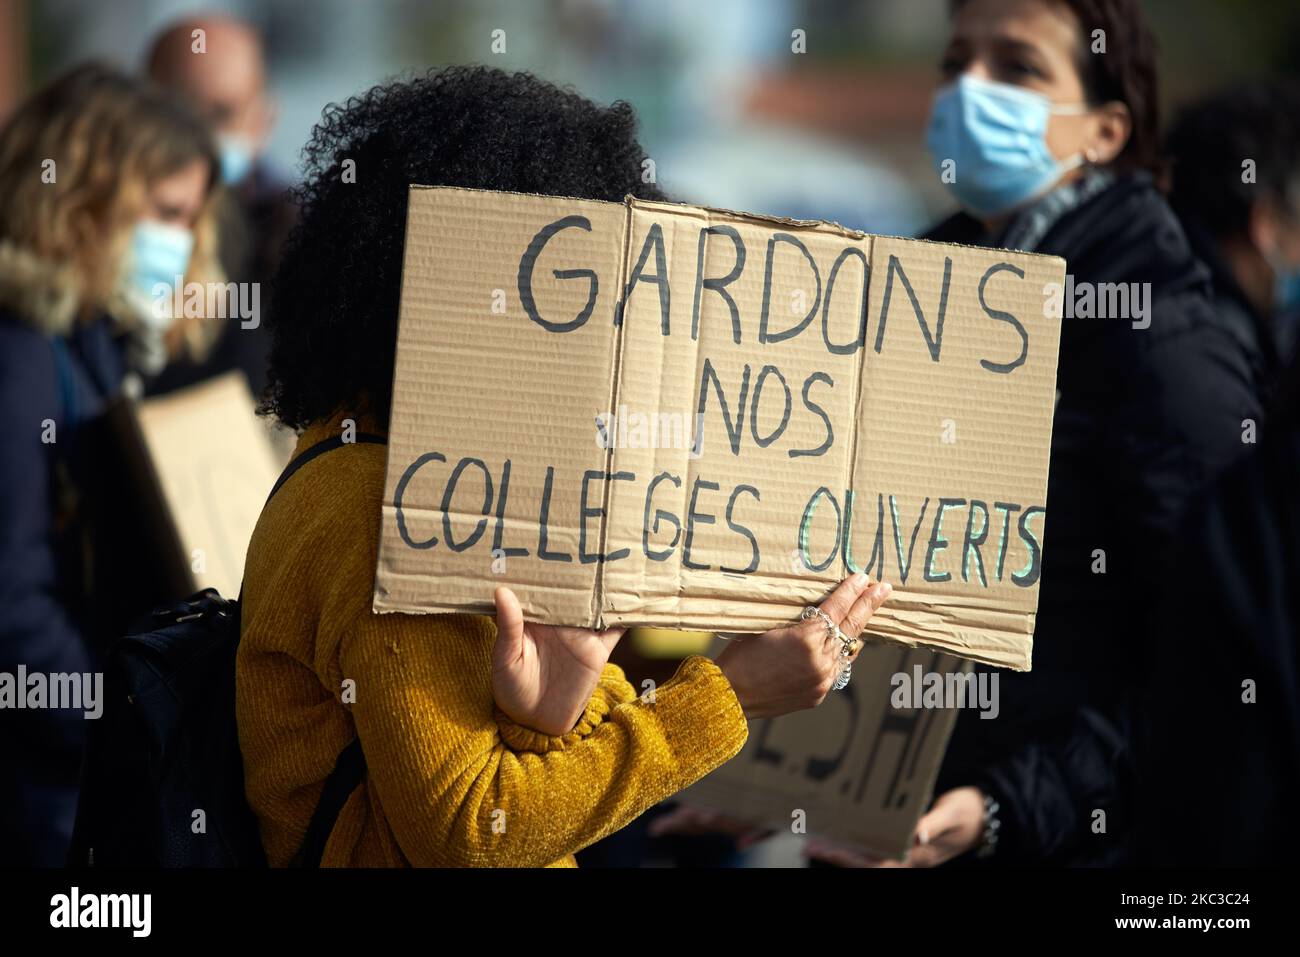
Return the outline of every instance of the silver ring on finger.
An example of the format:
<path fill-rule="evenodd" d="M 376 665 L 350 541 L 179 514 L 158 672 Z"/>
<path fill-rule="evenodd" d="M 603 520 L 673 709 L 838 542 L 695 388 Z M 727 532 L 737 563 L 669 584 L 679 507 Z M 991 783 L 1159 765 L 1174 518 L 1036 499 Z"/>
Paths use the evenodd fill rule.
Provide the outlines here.
<path fill-rule="evenodd" d="M 819 618 L 825 626 L 828 639 L 838 639 L 842 641 L 845 637 L 838 627 L 828 615 L 820 609 L 814 606 L 807 606 L 804 610 L 801 616 L 801 620 L 810 620 L 813 618 Z"/>
<path fill-rule="evenodd" d="M 851 662 L 845 662 L 843 668 L 837 677 L 831 689 L 835 691 L 844 689 L 849 683 L 851 679 L 851 670 L 852 666 Z"/>

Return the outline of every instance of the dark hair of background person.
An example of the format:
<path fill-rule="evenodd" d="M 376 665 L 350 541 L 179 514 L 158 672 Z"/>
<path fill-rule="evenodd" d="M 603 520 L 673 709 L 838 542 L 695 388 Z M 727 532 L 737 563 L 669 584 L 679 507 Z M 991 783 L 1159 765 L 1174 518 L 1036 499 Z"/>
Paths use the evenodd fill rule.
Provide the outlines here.
<path fill-rule="evenodd" d="M 621 202 L 628 193 L 647 199 L 664 198 L 656 184 L 642 182 L 643 150 L 635 138 L 636 118 L 630 105 L 619 101 L 606 108 L 528 74 L 477 66 L 453 66 L 380 86 L 327 108 L 304 151 L 305 182 L 296 192 L 303 211 L 284 251 L 267 320 L 272 339 L 268 386 L 260 408 L 295 430 L 345 409 L 371 413 L 386 425 L 390 408 L 408 191 L 410 184 L 490 189 Z M 355 183 L 343 182 L 343 162 L 355 161 Z"/>
<path fill-rule="evenodd" d="M 1180 212 L 1195 214 L 1215 236 L 1240 237 L 1247 235 L 1251 206 L 1265 199 L 1281 210 L 1300 210 L 1300 86 L 1294 82 L 1255 82 L 1224 90 L 1180 113 L 1167 137 L 1167 151 L 1172 168 L 1171 201 Z M 1243 160 L 1254 160 L 1254 181 L 1243 180 Z"/>
<path fill-rule="evenodd" d="M 1128 109 L 1132 123 L 1130 139 L 1111 165 L 1120 172 L 1146 170 L 1156 174 L 1162 171 L 1158 69 L 1158 44 L 1138 0 L 1043 0 L 1049 4 L 1063 6 L 1072 11 L 1080 24 L 1080 41 L 1078 49 L 1078 66 L 1089 105 L 1097 106 L 1114 101 L 1122 102 Z M 1093 33 L 1096 29 L 1104 31 L 1106 53 L 1092 53 Z M 970 0 L 951 0 L 953 14 Z"/>

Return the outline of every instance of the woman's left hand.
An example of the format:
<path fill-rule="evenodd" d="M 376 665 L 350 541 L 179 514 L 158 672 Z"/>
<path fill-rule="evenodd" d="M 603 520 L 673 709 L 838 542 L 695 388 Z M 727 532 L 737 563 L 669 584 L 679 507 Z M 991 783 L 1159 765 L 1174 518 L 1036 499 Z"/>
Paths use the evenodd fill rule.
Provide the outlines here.
<path fill-rule="evenodd" d="M 566 735 L 575 726 L 589 702 L 609 656 L 624 632 L 621 628 L 598 632 L 587 629 L 526 623 L 518 599 L 510 589 L 501 586 L 494 594 L 497 611 L 497 637 L 493 651 L 493 693 L 497 706 L 515 723 L 550 736 Z"/>
<path fill-rule="evenodd" d="M 860 849 L 819 839 L 809 839 L 803 852 L 807 858 L 838 866 L 852 868 L 883 867 L 934 867 L 975 848 L 982 836 L 984 824 L 984 794 L 976 787 L 961 787 L 947 792 L 935 801 L 930 811 L 918 821 L 907 862 L 878 858 Z"/>

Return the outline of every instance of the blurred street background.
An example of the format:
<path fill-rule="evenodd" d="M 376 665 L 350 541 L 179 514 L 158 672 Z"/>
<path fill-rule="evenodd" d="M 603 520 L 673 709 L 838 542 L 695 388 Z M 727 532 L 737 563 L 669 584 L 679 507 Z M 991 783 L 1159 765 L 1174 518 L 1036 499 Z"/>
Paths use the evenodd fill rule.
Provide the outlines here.
<path fill-rule="evenodd" d="M 604 102 L 624 98 L 636 106 L 660 184 L 682 201 L 804 218 L 828 219 L 871 232 L 911 235 L 950 207 L 930 169 L 921 136 L 948 26 L 947 0 L 436 0 L 311 0 L 215 0 L 201 4 L 179 0 L 0 0 L 0 118 L 26 94 L 72 64 L 91 57 L 138 70 L 151 36 L 178 17 L 198 10 L 227 11 L 262 30 L 278 112 L 268 157 L 293 179 L 300 151 L 323 107 L 395 75 L 451 63 L 481 62 L 511 70 L 526 69 Z M 1150 0 L 1145 4 L 1161 43 L 1166 116 L 1180 105 L 1235 80 L 1300 74 L 1300 5 L 1286 0 Z M 503 31 L 504 51 L 494 52 L 494 31 Z"/>

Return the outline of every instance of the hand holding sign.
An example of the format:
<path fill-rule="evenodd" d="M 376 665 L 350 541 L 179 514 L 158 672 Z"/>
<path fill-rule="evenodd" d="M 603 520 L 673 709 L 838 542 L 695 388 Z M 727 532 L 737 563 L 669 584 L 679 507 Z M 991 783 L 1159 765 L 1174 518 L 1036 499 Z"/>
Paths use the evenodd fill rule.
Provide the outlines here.
<path fill-rule="evenodd" d="M 841 643 L 828 636 L 822 620 L 814 618 L 769 631 L 753 638 L 733 638 L 716 661 L 731 684 L 748 719 L 768 718 L 817 706 L 830 690 L 844 660 L 840 657 Z M 845 579 L 821 605 L 821 611 L 848 637 L 857 637 L 891 591 L 887 582 L 870 587 L 866 574 L 859 573 Z"/>
<path fill-rule="evenodd" d="M 568 733 L 577 723 L 593 693 L 610 654 L 625 631 L 621 627 L 601 631 L 526 623 L 518 599 L 510 589 L 502 587 L 495 591 L 498 633 L 493 652 L 493 693 L 497 706 L 514 722 L 544 734 L 556 736 Z"/>

